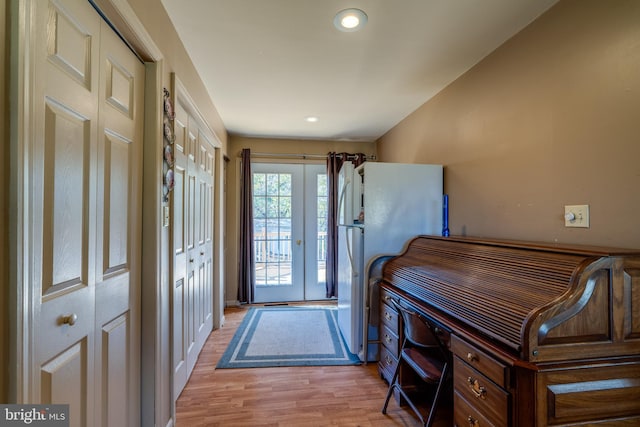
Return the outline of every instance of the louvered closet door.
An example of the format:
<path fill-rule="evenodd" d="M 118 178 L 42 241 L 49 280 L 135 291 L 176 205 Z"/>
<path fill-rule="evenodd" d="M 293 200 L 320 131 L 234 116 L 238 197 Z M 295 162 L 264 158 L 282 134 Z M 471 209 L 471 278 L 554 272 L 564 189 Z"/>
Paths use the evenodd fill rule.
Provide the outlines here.
<path fill-rule="evenodd" d="M 75 426 L 116 426 L 137 425 L 139 417 L 139 296 L 141 163 L 144 67 L 123 44 L 86 0 L 33 1 L 36 54 L 34 58 L 33 100 L 33 137 L 31 145 L 29 231 L 31 264 L 28 269 L 33 285 L 33 318 L 34 344 L 31 374 L 34 400 L 43 403 L 70 403 L 70 425 Z"/>

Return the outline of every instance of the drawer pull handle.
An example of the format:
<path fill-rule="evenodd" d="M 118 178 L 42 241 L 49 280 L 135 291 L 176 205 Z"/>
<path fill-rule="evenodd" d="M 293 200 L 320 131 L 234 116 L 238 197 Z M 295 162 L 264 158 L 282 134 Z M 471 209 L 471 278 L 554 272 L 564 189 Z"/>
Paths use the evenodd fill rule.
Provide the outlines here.
<path fill-rule="evenodd" d="M 391 357 L 387 356 L 386 359 L 387 366 L 388 364 L 390 367 L 393 363 L 393 361 Z"/>
<path fill-rule="evenodd" d="M 473 418 L 473 417 L 469 415 L 467 418 L 467 420 L 469 424 L 470 427 L 480 427 L 480 424 L 478 420 Z"/>
<path fill-rule="evenodd" d="M 385 319 L 386 319 L 390 321 L 391 319 L 392 321 L 392 316 L 388 314 L 390 313 L 386 312 L 385 313 L 384 315 Z"/>
<path fill-rule="evenodd" d="M 384 338 L 386 343 L 390 344 L 392 341 L 391 337 L 387 334 L 386 333 Z"/>
<path fill-rule="evenodd" d="M 383 296 L 383 300 L 385 301 L 389 301 L 391 299 L 388 295 L 384 295 L 386 296 Z"/>
<path fill-rule="evenodd" d="M 478 360 L 478 358 L 476 354 L 469 352 L 466 357 L 468 361 L 469 362 L 471 363 Z"/>
<path fill-rule="evenodd" d="M 486 388 L 482 386 L 480 386 L 478 380 L 468 376 L 467 380 L 470 389 L 475 396 L 476 398 L 483 399 L 483 401 L 486 397 Z"/>

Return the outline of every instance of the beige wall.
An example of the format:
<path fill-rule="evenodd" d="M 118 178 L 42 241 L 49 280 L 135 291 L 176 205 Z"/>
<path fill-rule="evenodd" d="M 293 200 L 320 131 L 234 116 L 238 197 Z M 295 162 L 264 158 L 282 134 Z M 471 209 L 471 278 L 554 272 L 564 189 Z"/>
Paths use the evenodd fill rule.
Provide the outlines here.
<path fill-rule="evenodd" d="M 229 155 L 230 159 L 227 169 L 226 233 L 226 255 L 225 259 L 226 271 L 226 291 L 225 300 L 229 305 L 237 302 L 238 258 L 238 249 L 237 244 L 239 240 L 238 217 L 240 186 L 240 160 L 239 156 L 242 149 L 249 148 L 252 153 L 303 154 L 313 154 L 324 155 L 333 151 L 339 152 L 362 153 L 369 155 L 375 155 L 375 143 L 335 141 L 311 141 L 272 139 L 251 138 L 231 136 L 229 140 Z M 256 159 L 256 161 L 274 161 L 301 163 L 306 162 L 302 159 L 271 158 L 267 159 Z M 322 159 L 307 160 L 307 162 L 320 163 L 326 164 L 326 160 Z"/>
<path fill-rule="evenodd" d="M 452 234 L 640 248 L 640 26 L 640 2 L 633 0 L 561 0 L 558 4 L 401 122 L 378 141 L 378 156 L 381 161 L 427 163 L 442 163 L 445 167 L 445 192 L 450 195 L 450 226 Z M 564 205 L 590 204 L 591 223 L 590 229 L 564 228 Z"/>
<path fill-rule="evenodd" d="M 223 145 L 223 150 L 226 154 L 227 135 L 224 125 L 200 77 L 175 30 L 160 0 L 127 0 L 153 40 L 162 52 L 163 56 L 165 87 L 170 88 L 170 73 L 175 72 L 205 119 Z"/>

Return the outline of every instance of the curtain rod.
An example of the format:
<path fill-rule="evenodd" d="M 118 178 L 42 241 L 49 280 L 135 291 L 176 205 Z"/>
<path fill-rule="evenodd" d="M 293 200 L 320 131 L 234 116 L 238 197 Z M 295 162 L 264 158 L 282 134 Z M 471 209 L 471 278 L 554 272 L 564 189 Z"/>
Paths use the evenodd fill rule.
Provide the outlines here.
<path fill-rule="evenodd" d="M 324 154 L 316 154 L 276 153 L 257 153 L 251 152 L 251 157 L 262 158 L 285 158 L 308 159 L 326 159 L 328 155 Z M 376 155 L 368 155 L 364 157 L 368 160 L 376 161 Z M 355 158 L 355 154 L 351 156 L 347 156 L 350 157 Z M 239 153 L 237 157 L 241 157 L 241 153 Z M 339 156 L 343 153 L 338 153 Z"/>

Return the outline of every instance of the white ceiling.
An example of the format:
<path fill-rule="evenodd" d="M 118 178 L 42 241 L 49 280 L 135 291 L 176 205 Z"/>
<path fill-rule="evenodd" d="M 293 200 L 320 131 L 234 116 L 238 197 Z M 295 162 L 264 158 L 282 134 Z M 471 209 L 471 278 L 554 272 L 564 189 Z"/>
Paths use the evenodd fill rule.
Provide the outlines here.
<path fill-rule="evenodd" d="M 161 0 L 173 22 L 227 129 L 232 134 L 266 137 L 368 141 L 375 140 L 553 5 L 557 0 L 197 0 Z M 353 7 L 363 9 L 368 15 L 368 24 L 359 32 L 340 32 L 333 25 L 333 18 L 338 11 Z M 319 122 L 309 123 L 303 119 L 308 116 L 318 116 Z"/>

